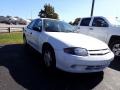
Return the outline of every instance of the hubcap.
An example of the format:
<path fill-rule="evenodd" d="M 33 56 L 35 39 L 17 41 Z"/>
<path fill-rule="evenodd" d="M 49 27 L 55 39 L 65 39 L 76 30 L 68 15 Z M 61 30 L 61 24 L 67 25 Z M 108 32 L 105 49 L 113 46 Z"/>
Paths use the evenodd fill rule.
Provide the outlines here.
<path fill-rule="evenodd" d="M 120 56 L 120 44 L 114 44 L 113 48 L 112 49 L 112 50 L 115 55 L 116 56 Z"/>
<path fill-rule="evenodd" d="M 50 67 L 51 65 L 52 58 L 50 52 L 46 51 L 44 55 L 44 60 L 47 67 Z"/>

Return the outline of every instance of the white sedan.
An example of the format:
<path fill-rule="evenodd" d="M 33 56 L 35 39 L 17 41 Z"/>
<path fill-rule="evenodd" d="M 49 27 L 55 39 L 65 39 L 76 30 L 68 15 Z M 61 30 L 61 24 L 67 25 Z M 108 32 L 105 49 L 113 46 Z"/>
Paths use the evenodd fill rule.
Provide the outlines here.
<path fill-rule="evenodd" d="M 94 38 L 81 34 L 76 33 L 73 27 L 70 25 L 62 21 L 51 19 L 43 18 L 45 19 L 41 18 L 40 19 L 36 19 L 31 22 L 24 30 L 23 33 L 23 37 L 25 46 L 29 45 L 28 44 L 42 54 L 44 62 L 46 67 L 50 69 L 56 67 L 60 69 L 68 72 L 79 73 L 83 73 L 96 72 L 103 71 L 104 68 L 108 66 L 113 59 L 114 57 L 114 55 L 106 44 L 103 42 Z"/>

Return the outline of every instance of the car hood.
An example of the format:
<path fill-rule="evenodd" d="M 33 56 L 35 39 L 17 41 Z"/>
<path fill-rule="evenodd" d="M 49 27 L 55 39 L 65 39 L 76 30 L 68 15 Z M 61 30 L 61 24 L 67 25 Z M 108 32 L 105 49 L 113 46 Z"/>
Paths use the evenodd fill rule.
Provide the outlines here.
<path fill-rule="evenodd" d="M 50 39 L 50 37 L 53 38 L 58 41 L 62 42 L 68 46 L 69 47 L 77 47 L 86 48 L 88 50 L 95 50 L 104 49 L 108 48 L 107 44 L 106 44 L 103 42 L 95 38 L 88 36 L 78 33 L 71 33 L 57 32 L 47 32 L 47 33 L 49 37 Z"/>

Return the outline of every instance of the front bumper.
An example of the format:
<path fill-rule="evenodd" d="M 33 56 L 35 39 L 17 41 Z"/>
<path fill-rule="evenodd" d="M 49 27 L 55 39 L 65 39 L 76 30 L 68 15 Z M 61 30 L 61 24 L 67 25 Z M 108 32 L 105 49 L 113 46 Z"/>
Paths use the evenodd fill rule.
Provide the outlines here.
<path fill-rule="evenodd" d="M 67 72 L 78 73 L 85 73 L 96 72 L 103 71 L 103 69 L 107 67 L 107 65 L 108 67 L 110 63 L 114 58 L 114 54 L 111 52 L 105 55 L 101 55 L 97 56 L 98 55 L 94 56 L 78 56 L 65 53 L 62 51 L 57 51 L 55 52 L 56 58 L 56 67 L 62 70 Z"/>

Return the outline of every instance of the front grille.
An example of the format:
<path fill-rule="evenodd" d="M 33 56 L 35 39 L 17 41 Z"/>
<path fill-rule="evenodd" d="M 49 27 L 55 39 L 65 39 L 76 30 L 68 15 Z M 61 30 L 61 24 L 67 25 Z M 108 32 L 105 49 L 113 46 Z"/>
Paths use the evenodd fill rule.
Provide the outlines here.
<path fill-rule="evenodd" d="M 111 51 L 108 49 L 101 49 L 99 50 L 88 50 L 89 55 L 104 55 L 109 53 Z"/>

